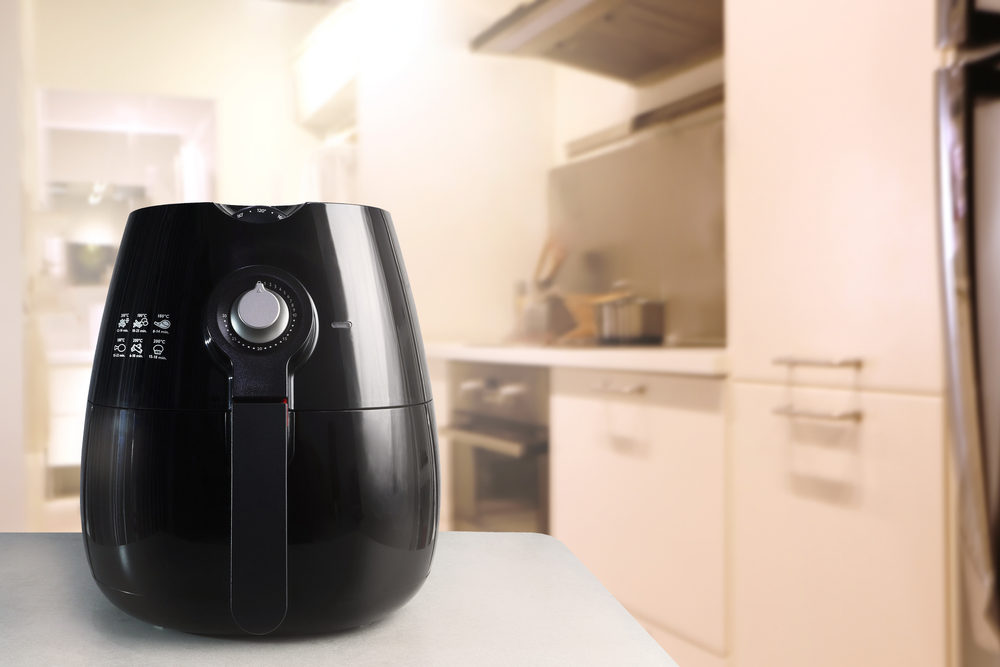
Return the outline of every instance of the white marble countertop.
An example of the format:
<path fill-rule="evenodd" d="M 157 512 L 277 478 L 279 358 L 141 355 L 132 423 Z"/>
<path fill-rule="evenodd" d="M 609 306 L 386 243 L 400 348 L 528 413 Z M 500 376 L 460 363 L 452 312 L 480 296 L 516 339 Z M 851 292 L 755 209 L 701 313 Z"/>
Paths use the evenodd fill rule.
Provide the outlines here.
<path fill-rule="evenodd" d="M 363 665 L 675 665 L 665 652 L 562 544 L 549 536 L 512 533 L 441 533 L 430 577 L 412 601 L 384 620 L 364 628 L 331 635 L 300 638 L 213 638 L 160 629 L 128 616 L 105 599 L 91 579 L 80 534 L 5 534 L 0 534 L 0 662 L 7 664 L 198 665 L 328 664 Z"/>
<path fill-rule="evenodd" d="M 567 367 L 717 377 L 725 377 L 728 371 L 726 348 L 666 347 L 557 347 L 514 345 L 487 345 L 441 342 L 429 342 L 424 346 L 429 359 L 559 367 Z"/>

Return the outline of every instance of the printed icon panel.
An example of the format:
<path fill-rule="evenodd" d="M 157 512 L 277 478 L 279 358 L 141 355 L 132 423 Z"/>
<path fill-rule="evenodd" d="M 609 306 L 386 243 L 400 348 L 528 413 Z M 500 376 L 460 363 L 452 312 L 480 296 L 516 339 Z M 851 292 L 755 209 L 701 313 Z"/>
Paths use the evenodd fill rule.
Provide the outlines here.
<path fill-rule="evenodd" d="M 121 312 L 115 320 L 115 333 L 124 335 L 116 335 L 111 345 L 112 358 L 129 359 L 167 360 L 168 350 L 168 338 L 173 324 L 170 312 L 135 311 L 137 312 Z M 143 334 L 151 334 L 157 338 L 149 338 Z"/>
<path fill-rule="evenodd" d="M 153 338 L 148 358 L 152 359 L 165 360 L 166 342 L 166 338 Z"/>

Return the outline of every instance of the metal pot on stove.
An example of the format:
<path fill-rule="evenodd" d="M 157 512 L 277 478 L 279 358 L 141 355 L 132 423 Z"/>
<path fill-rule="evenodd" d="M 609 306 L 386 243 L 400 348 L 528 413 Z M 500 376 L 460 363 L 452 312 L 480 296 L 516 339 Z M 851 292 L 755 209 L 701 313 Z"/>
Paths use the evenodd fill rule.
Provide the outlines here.
<path fill-rule="evenodd" d="M 662 345 L 665 333 L 666 303 L 660 300 L 654 300 L 632 295 L 625 295 L 594 303 L 596 329 L 598 343 L 604 345 Z"/>

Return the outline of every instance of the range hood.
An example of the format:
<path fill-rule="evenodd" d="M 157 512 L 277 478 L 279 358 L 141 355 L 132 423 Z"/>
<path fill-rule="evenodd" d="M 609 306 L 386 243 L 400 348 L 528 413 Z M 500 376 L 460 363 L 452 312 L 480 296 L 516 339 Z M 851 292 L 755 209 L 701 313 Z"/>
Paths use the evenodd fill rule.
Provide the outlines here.
<path fill-rule="evenodd" d="M 472 49 L 480 52 L 536 56 L 631 82 L 638 82 L 666 75 L 720 54 L 723 47 L 723 0 L 536 0 L 519 6 L 473 39 Z"/>

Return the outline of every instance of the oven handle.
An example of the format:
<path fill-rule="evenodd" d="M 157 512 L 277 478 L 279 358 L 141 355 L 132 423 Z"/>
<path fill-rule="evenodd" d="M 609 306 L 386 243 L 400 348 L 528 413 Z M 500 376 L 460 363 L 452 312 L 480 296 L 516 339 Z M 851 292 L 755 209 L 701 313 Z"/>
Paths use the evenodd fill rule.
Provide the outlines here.
<path fill-rule="evenodd" d="M 994 71 L 997 55 L 983 61 L 987 66 L 983 74 L 973 65 L 959 65 L 937 71 L 938 137 L 939 248 L 945 324 L 948 418 L 951 428 L 951 445 L 958 483 L 957 502 L 959 552 L 966 585 L 966 609 L 973 638 L 983 646 L 996 647 L 1000 636 L 1000 592 L 997 588 L 997 568 L 991 548 L 997 538 L 991 534 L 984 459 L 980 387 L 977 378 L 976 355 L 975 304 L 972 289 L 973 202 L 970 184 L 972 160 L 969 131 L 973 100 L 978 95 L 996 96 L 1000 86 Z"/>
<path fill-rule="evenodd" d="M 531 447 L 529 443 L 519 440 L 515 440 L 454 426 L 445 426 L 440 429 L 441 435 L 456 439 L 475 447 L 479 447 L 510 458 L 523 458 Z"/>

